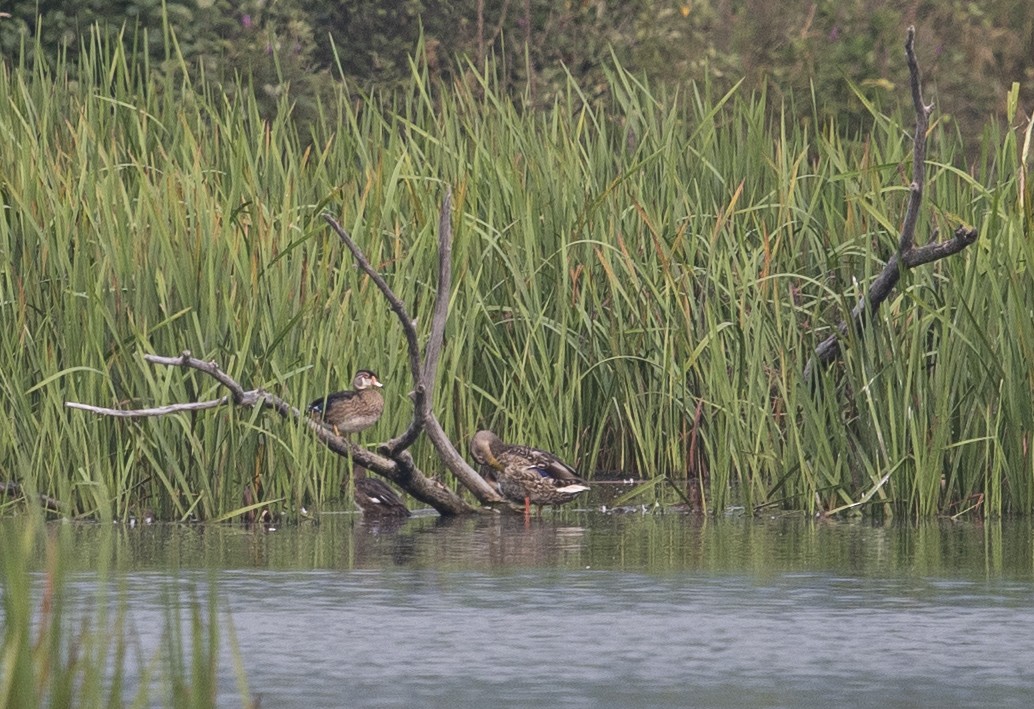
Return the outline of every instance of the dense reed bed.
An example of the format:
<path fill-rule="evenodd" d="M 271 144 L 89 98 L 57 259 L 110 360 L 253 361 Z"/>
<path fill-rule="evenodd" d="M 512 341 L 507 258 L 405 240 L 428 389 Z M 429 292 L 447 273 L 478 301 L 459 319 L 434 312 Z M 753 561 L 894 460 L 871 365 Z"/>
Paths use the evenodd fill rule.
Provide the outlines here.
<path fill-rule="evenodd" d="M 1029 513 L 1034 507 L 1032 371 L 1034 332 L 1030 186 L 1021 194 L 1031 134 L 1005 127 L 982 136 L 957 136 L 942 118 L 952 99 L 927 91 L 941 107 L 930 135 L 927 198 L 917 238 L 964 223 L 980 228 L 978 244 L 954 257 L 907 273 L 871 331 L 846 343 L 846 353 L 813 391 L 801 378 L 806 361 L 893 252 L 909 181 L 911 116 L 873 112 L 869 129 L 846 137 L 835 126 L 781 122 L 766 96 L 654 89 L 614 67 L 606 102 L 591 101 L 573 84 L 551 110 L 528 113 L 497 91 L 490 75 L 449 86 L 430 85 L 418 68 L 406 90 L 356 99 L 345 93 L 321 106 L 310 134 L 299 135 L 286 104 L 266 121 L 246 90 L 226 99 L 200 77 L 164 81 L 128 61 L 118 46 L 92 44 L 74 71 L 7 62 L 0 73 L 0 290 L 0 397 L 0 477 L 62 501 L 69 514 L 121 519 L 149 508 L 165 519 L 218 519 L 239 507 L 243 485 L 261 475 L 264 497 L 290 509 L 335 498 L 346 466 L 316 444 L 308 430 L 253 411 L 228 409 L 125 423 L 67 410 L 65 400 L 133 408 L 223 395 L 209 379 L 144 364 L 142 354 L 191 352 L 215 360 L 245 385 L 265 387 L 299 404 L 347 384 L 356 368 L 370 367 L 386 382 L 387 413 L 361 440 L 381 440 L 401 429 L 410 415 L 404 341 L 390 310 L 318 218 L 325 209 L 340 219 L 426 328 L 434 288 L 437 206 L 447 184 L 454 192 L 454 296 L 435 405 L 445 429 L 462 445 L 479 426 L 559 452 L 586 473 L 613 471 L 655 480 L 688 478 L 709 511 L 736 502 L 818 511 L 860 510 L 883 514 Z M 429 446 L 416 446 L 422 464 L 435 470 Z"/>

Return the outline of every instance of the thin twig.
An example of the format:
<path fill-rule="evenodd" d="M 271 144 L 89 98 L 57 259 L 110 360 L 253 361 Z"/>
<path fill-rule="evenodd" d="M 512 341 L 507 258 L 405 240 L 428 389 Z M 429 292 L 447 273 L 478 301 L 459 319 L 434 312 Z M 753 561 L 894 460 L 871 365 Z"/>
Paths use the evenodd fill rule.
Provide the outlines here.
<path fill-rule="evenodd" d="M 448 315 L 448 306 L 451 293 L 451 190 L 447 187 L 441 208 L 439 222 L 439 268 L 437 288 L 431 323 L 431 332 L 426 346 L 423 366 L 414 383 L 413 399 L 414 415 L 412 422 L 403 434 L 387 442 L 382 448 L 389 455 L 411 446 L 424 428 L 425 422 L 430 413 L 436 374 Z"/>
<path fill-rule="evenodd" d="M 977 230 L 969 227 L 961 226 L 955 230 L 952 239 L 945 241 L 938 241 L 915 248 L 903 255 L 902 261 L 907 268 L 911 268 L 938 260 L 957 253 L 976 241 L 978 234 Z"/>
<path fill-rule="evenodd" d="M 184 350 L 179 357 L 168 357 L 148 354 L 144 356 L 145 361 L 170 366 L 183 366 L 197 369 L 214 378 L 230 390 L 236 403 L 240 403 L 245 395 L 244 388 L 232 378 L 225 374 L 214 361 L 203 361 L 195 359 L 189 350 Z"/>

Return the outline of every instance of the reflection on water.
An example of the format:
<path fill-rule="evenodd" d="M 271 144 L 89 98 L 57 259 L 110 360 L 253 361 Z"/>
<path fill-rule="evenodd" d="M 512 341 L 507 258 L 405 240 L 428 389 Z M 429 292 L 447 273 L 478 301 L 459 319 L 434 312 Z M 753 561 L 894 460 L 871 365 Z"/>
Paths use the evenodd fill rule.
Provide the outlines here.
<path fill-rule="evenodd" d="M 234 525 L 158 525 L 135 527 L 85 524 L 71 528 L 82 569 L 95 569 L 102 559 L 122 571 L 213 568 L 219 570 L 252 568 L 273 570 L 427 568 L 446 570 L 562 569 L 633 570 L 651 573 L 741 573 L 757 577 L 798 571 L 839 573 L 864 577 L 935 576 L 978 579 L 1010 578 L 1028 580 L 1034 579 L 1034 531 L 1029 520 L 955 523 L 937 520 L 915 524 L 874 525 L 866 522 L 813 521 L 795 517 L 756 519 L 745 517 L 712 518 L 674 514 L 605 514 L 583 511 L 566 511 L 525 521 L 519 516 L 489 516 L 449 520 L 429 515 L 413 517 L 397 527 L 369 525 L 353 513 L 325 513 L 317 520 L 267 533 Z"/>
<path fill-rule="evenodd" d="M 325 514 L 316 522 L 265 534 L 231 526 L 74 527 L 80 596 L 88 599 L 98 563 L 109 563 L 124 582 L 130 613 L 145 649 L 158 646 L 150 631 L 161 626 L 170 585 L 215 581 L 236 634 L 252 691 L 261 696 L 263 707 L 410 706 L 1029 706 L 1034 681 L 1030 668 L 1034 652 L 1034 535 L 1029 521 L 879 526 L 789 519 L 707 518 L 677 515 L 619 515 L 568 511 L 525 522 L 519 517 L 449 520 L 419 516 L 396 528 L 368 527 L 354 514 Z M 225 647 L 223 706 L 238 706 L 230 652 Z"/>

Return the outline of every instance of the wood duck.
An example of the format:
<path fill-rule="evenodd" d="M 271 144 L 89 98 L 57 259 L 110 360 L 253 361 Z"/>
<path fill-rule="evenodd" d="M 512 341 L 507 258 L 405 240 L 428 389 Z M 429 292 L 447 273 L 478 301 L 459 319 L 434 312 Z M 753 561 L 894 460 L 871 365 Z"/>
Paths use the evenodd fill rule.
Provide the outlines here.
<path fill-rule="evenodd" d="M 566 503 L 590 488 L 575 470 L 548 451 L 527 446 L 506 444 L 491 431 L 483 430 L 476 433 L 471 442 L 471 454 L 476 461 L 490 468 L 489 475 L 493 477 L 501 495 L 511 501 L 525 504 L 525 515 L 529 515 L 531 503 L 537 505 L 540 513 L 543 505 L 549 504 L 555 506 Z"/>
<path fill-rule="evenodd" d="M 344 390 L 333 393 L 310 403 L 307 410 L 312 417 L 333 427 L 336 434 L 357 432 L 370 427 L 378 420 L 384 410 L 384 400 L 382 395 L 377 389 L 383 386 L 374 372 L 362 368 L 356 373 L 352 383 L 354 390 Z"/>
<path fill-rule="evenodd" d="M 380 519 L 388 518 L 399 519 L 408 518 L 411 514 L 405 504 L 392 488 L 378 478 L 367 476 L 365 470 L 361 466 L 356 466 L 353 472 L 354 480 L 354 494 L 355 502 L 365 517 Z"/>

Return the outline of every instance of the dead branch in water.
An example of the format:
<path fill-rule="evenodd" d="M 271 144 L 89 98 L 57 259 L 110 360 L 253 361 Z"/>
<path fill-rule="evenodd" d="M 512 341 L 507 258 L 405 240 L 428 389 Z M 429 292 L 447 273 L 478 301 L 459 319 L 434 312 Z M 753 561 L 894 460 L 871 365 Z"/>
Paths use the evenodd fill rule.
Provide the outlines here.
<path fill-rule="evenodd" d="M 439 277 L 429 339 L 421 362 L 419 340 L 414 323 L 404 305 L 380 274 L 372 266 L 344 228 L 330 214 L 323 217 L 352 254 L 359 267 L 372 279 L 400 321 L 406 340 L 413 386 L 413 420 L 403 434 L 378 446 L 376 454 L 336 434 L 332 427 L 314 419 L 281 398 L 261 389 L 246 389 L 213 361 L 204 361 L 185 351 L 176 357 L 145 355 L 145 360 L 153 364 L 193 369 L 214 378 L 231 393 L 211 401 L 177 403 L 158 407 L 131 410 L 113 409 L 66 401 L 66 406 L 100 415 L 127 418 L 155 417 L 186 411 L 197 411 L 229 404 L 247 408 L 259 407 L 271 409 L 285 419 L 306 425 L 314 432 L 318 440 L 334 452 L 391 481 L 418 500 L 430 505 L 442 515 L 456 515 L 479 511 L 442 483 L 429 477 L 416 466 L 408 449 L 425 430 L 444 464 L 482 504 L 500 504 L 504 502 L 490 485 L 468 465 L 441 427 L 431 408 L 433 387 L 443 342 L 451 284 L 451 194 L 447 191 L 442 204 L 439 226 Z"/>

